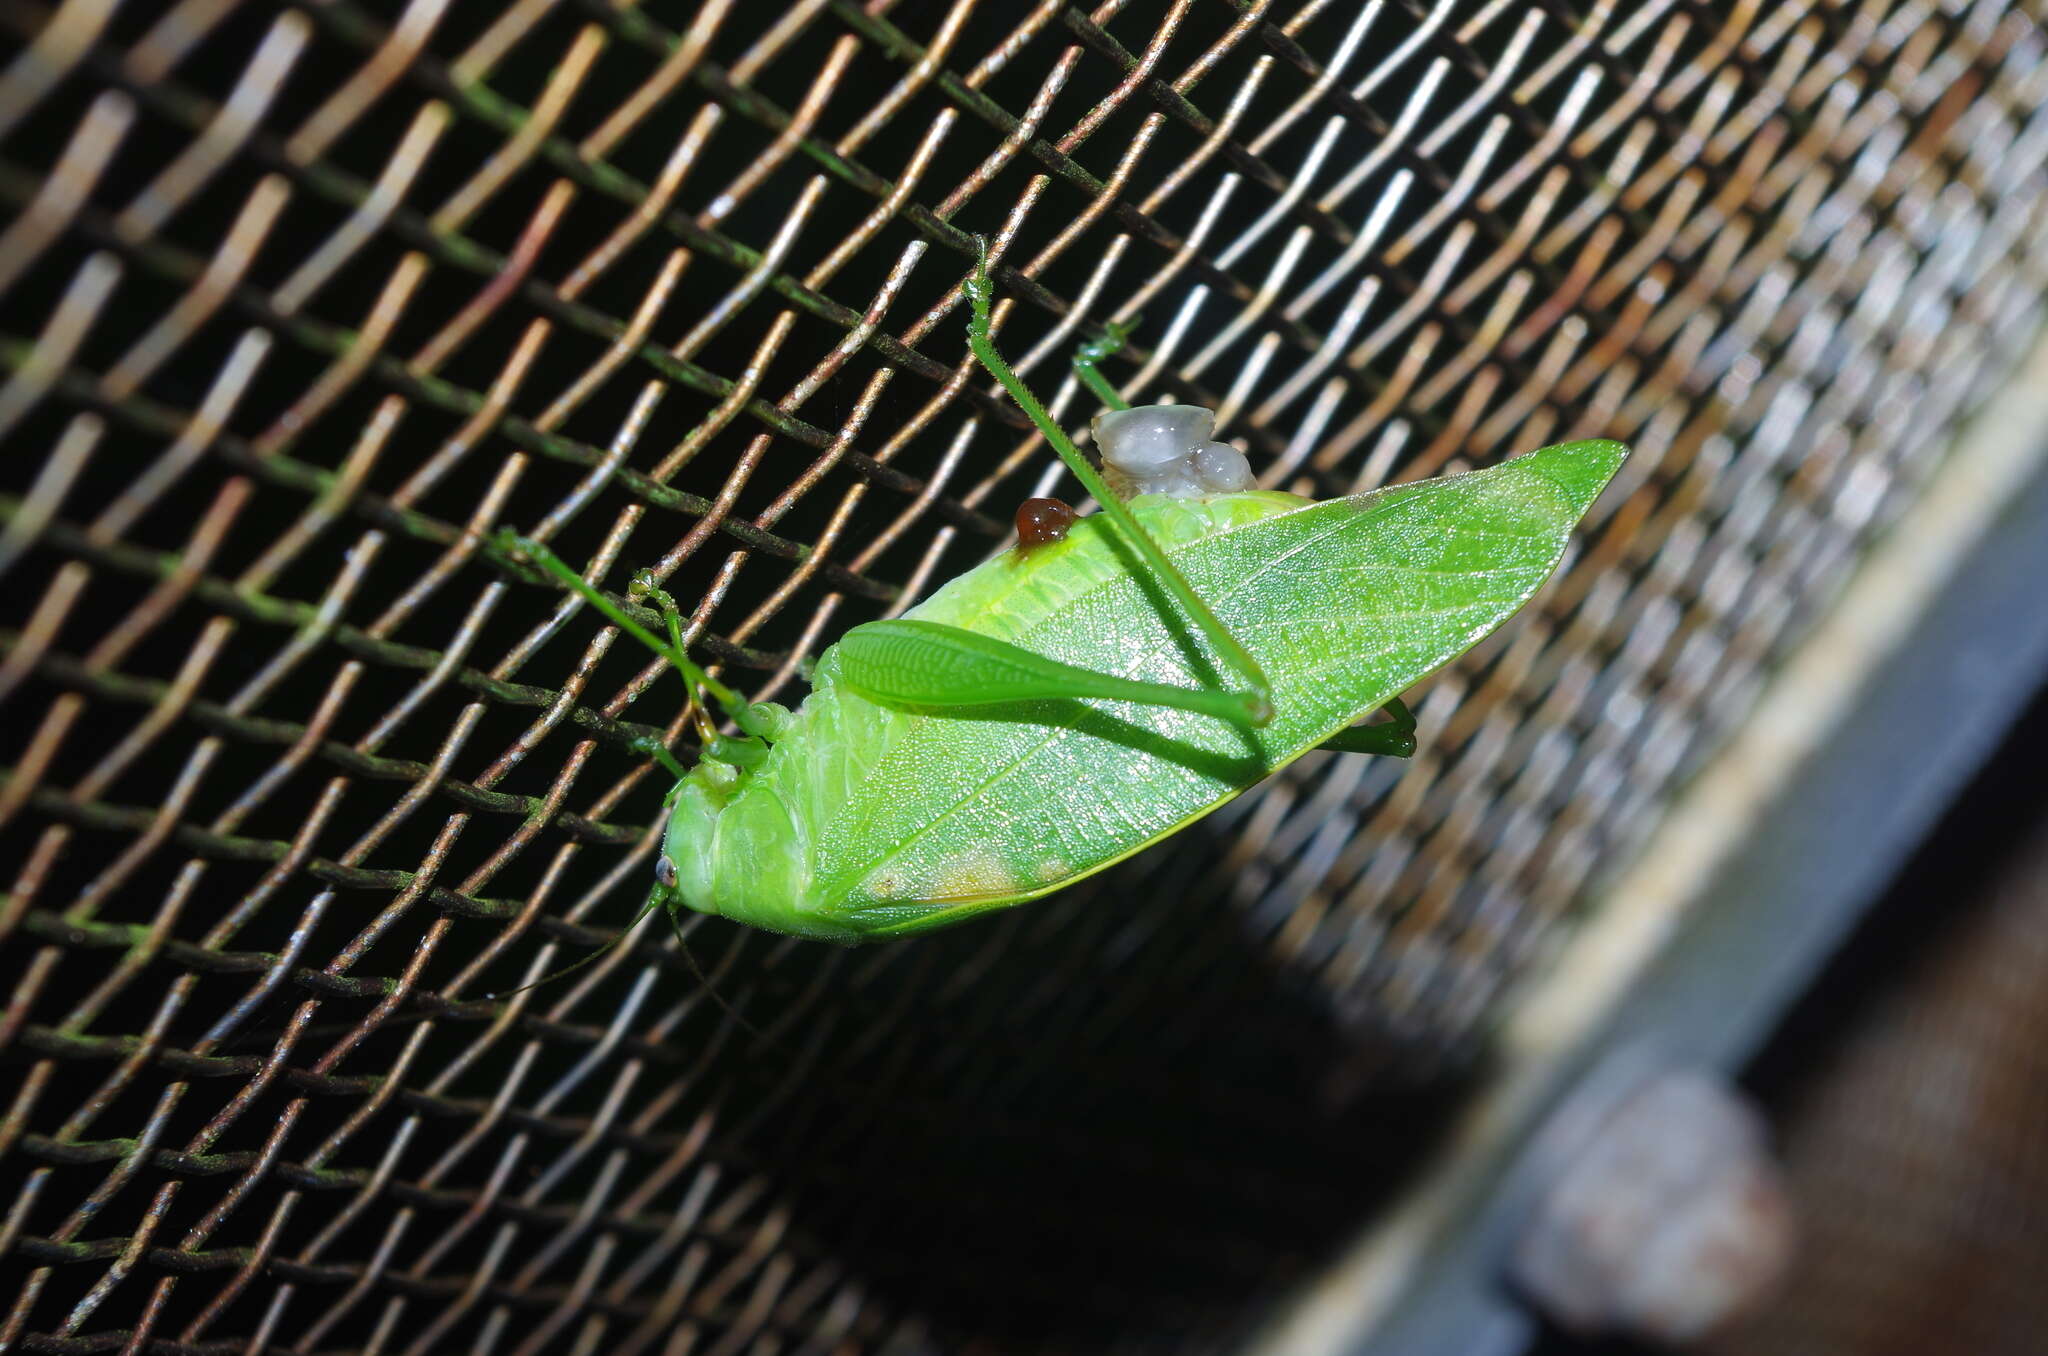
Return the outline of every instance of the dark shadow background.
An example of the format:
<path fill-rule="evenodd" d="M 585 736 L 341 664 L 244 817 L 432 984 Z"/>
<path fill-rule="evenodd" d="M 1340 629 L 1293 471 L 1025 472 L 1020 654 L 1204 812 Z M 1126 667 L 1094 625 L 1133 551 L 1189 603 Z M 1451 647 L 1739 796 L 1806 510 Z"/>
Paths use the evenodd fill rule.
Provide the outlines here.
<path fill-rule="evenodd" d="M 1748 1068 L 1741 1081 L 1771 1119 L 1803 1218 L 1802 1250 L 1784 1289 L 1703 1348 L 1721 1356 L 2035 1356 L 2048 1330 L 2048 1157 L 2048 1057 L 2048 747 L 2048 689 L 2042 690 Z M 1653 1349 L 1631 1342 L 1584 1340 L 1551 1330 L 1534 1346 L 1534 1356 L 1650 1356 Z"/>

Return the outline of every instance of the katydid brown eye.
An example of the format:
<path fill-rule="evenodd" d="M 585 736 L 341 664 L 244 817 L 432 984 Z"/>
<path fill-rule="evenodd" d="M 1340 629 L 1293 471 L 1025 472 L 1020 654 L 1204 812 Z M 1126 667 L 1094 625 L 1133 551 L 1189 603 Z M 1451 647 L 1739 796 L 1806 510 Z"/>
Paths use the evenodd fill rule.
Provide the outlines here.
<path fill-rule="evenodd" d="M 659 884 L 665 889 L 674 889 L 677 882 L 677 870 L 671 858 L 664 854 L 657 858 L 654 868 L 654 873 Z"/>
<path fill-rule="evenodd" d="M 1015 522 L 1020 547 L 1025 550 L 1063 540 L 1078 515 L 1071 507 L 1058 498 L 1028 498 L 1019 505 Z"/>

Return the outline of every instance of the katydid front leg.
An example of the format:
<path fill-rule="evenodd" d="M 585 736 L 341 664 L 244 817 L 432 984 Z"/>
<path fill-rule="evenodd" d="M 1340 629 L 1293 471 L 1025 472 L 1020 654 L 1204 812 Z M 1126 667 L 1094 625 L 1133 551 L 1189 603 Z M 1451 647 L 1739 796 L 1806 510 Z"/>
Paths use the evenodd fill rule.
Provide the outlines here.
<path fill-rule="evenodd" d="M 763 714 L 746 702 L 739 694 L 713 678 L 688 658 L 682 640 L 679 614 L 672 599 L 644 574 L 634 578 L 632 593 L 653 598 L 664 619 L 669 638 L 664 642 L 586 580 L 544 544 L 505 529 L 496 534 L 497 545 L 509 554 L 522 555 L 563 582 L 620 629 L 666 659 L 682 674 L 698 712 L 700 737 L 706 758 L 743 767 L 756 766 L 765 758 L 771 729 Z M 703 712 L 703 695 L 713 698 L 744 734 L 739 740 L 719 735 Z M 653 756 L 679 778 L 686 773 L 666 750 L 642 739 L 635 747 Z"/>

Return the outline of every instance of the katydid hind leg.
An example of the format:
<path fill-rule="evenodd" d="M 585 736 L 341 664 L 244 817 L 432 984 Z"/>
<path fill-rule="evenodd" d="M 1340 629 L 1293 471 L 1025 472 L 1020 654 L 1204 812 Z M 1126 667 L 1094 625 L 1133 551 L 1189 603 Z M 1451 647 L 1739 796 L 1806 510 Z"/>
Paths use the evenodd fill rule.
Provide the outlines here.
<path fill-rule="evenodd" d="M 848 631 L 838 644 L 841 681 L 868 699 L 886 705 L 942 709 L 1038 700 L 1101 699 L 1187 710 L 1242 726 L 1249 722 L 1239 694 L 1211 687 L 1193 688 L 1130 679 L 1056 661 L 991 636 L 948 625 L 908 617 L 865 623 Z"/>
<path fill-rule="evenodd" d="M 986 242 L 977 237 L 978 258 L 975 270 L 962 286 L 971 306 L 967 337 L 972 353 L 1008 393 L 1117 528 L 1148 569 L 1248 686 L 1237 695 L 1244 707 L 1245 719 L 1256 728 L 1269 724 L 1273 716 L 1270 680 L 1242 642 L 1228 629 L 1126 507 L 998 351 L 992 338 L 993 283 L 989 273 Z"/>

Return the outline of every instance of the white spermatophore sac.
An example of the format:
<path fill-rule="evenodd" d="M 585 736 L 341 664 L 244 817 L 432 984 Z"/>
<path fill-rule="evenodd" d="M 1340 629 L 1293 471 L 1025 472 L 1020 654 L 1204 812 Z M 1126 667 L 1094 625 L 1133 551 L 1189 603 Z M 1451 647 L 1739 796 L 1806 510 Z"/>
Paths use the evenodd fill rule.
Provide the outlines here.
<path fill-rule="evenodd" d="M 1142 494 L 1161 494 L 1185 498 L 1257 488 L 1246 457 L 1234 447 L 1210 440 L 1215 418 L 1211 410 L 1190 404 L 1144 405 L 1102 414 L 1093 419 L 1092 427 L 1110 485 L 1126 498 Z"/>

